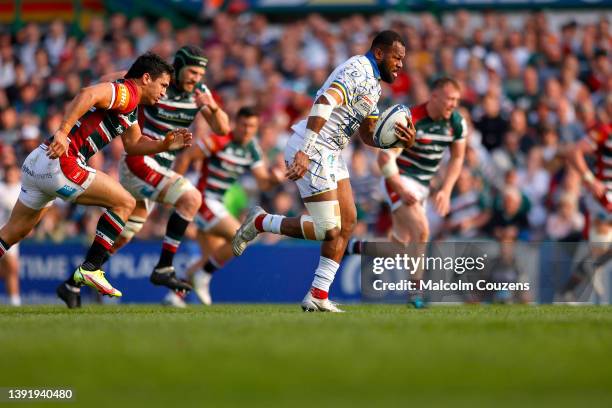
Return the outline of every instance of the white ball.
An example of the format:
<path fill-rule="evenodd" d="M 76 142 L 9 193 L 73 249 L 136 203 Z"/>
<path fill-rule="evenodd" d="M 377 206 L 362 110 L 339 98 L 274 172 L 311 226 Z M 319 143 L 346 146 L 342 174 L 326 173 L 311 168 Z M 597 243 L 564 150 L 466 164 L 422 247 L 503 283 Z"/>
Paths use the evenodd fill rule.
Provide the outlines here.
<path fill-rule="evenodd" d="M 400 104 L 391 106 L 380 115 L 375 127 L 373 138 L 376 145 L 381 148 L 389 148 L 394 147 L 398 140 L 395 134 L 395 124 L 399 122 L 405 126 L 407 126 L 408 122 L 407 118 L 411 118 L 410 110 L 407 106 Z"/>

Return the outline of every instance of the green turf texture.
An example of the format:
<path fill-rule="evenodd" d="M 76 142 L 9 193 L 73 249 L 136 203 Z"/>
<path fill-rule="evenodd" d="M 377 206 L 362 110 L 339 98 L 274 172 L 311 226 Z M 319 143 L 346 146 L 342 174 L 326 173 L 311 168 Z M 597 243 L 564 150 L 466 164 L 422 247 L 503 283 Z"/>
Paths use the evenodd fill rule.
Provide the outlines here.
<path fill-rule="evenodd" d="M 21 404 L 11 406 L 151 407 L 220 406 L 295 407 L 348 406 L 352 407 L 397 406 L 427 407 L 432 406 L 612 406 L 612 307 L 526 306 L 482 306 L 438 307 L 418 311 L 398 305 L 372 305 L 348 306 L 345 314 L 301 313 L 296 305 L 219 305 L 180 310 L 153 306 L 90 306 L 73 312 L 59 306 L 0 308 L 0 387 L 69 387 L 75 391 L 75 401 L 67 403 Z"/>

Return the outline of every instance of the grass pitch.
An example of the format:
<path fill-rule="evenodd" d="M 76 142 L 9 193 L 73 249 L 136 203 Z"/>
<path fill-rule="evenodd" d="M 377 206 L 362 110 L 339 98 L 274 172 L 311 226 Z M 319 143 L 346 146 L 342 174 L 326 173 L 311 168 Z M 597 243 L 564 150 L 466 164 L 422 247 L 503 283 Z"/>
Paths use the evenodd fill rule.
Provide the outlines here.
<path fill-rule="evenodd" d="M 0 387 L 69 387 L 76 393 L 74 402 L 17 405 L 105 407 L 242 406 L 473 406 L 608 406 L 612 400 L 612 307 L 519 306 L 501 307 L 482 306 L 436 307 L 426 310 L 412 310 L 402 306 L 367 305 L 346 307 L 348 314 L 303 314 L 296 305 L 219 305 L 208 308 L 197 307 L 181 310 L 150 306 L 86 307 L 76 312 L 57 307 L 0 308 Z"/>

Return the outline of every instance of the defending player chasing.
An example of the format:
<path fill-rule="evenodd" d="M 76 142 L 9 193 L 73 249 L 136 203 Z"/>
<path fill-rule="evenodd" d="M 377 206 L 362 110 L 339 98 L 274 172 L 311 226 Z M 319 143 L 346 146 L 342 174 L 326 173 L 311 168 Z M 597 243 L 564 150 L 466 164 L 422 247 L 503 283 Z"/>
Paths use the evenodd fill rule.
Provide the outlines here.
<path fill-rule="evenodd" d="M 28 155 L 22 167 L 22 186 L 19 200 L 13 209 L 9 221 L 0 231 L 0 256 L 30 233 L 56 198 L 84 205 L 99 206 L 106 208 L 97 225 L 95 238 L 87 253 L 84 261 L 75 271 L 69 280 L 58 288 L 58 295 L 65 300 L 69 293 L 79 293 L 81 284 L 86 284 L 104 295 L 118 297 L 123 294 L 109 283 L 100 269 L 107 253 L 122 230 L 128 217 L 135 205 L 135 200 L 119 183 L 101 171 L 97 171 L 87 166 L 87 160 L 120 135 L 126 152 L 133 154 L 153 154 L 180 149 L 191 144 L 191 134 L 185 129 L 179 129 L 169 132 L 162 140 L 152 140 L 142 137 L 137 121 L 138 104 L 152 105 L 163 97 L 170 82 L 173 68 L 155 54 L 147 53 L 137 59 L 122 79 L 112 82 L 106 82 L 82 89 L 69 104 L 60 127 L 52 137 Z"/>
<path fill-rule="evenodd" d="M 203 257 L 190 268 L 187 275 L 192 279 L 195 292 L 202 303 L 208 305 L 212 303 L 209 287 L 213 274 L 233 258 L 231 241 L 240 224 L 228 211 L 223 202 L 223 197 L 229 187 L 242 175 L 250 171 L 254 177 L 260 190 L 267 191 L 280 183 L 285 178 L 279 168 L 268 169 L 265 165 L 259 145 L 255 137 L 259 128 L 259 116 L 253 108 L 243 107 L 237 112 L 234 130 L 228 135 L 211 135 L 199 138 L 194 145 L 180 154 L 176 162 L 175 171 L 183 175 L 193 161 L 202 161 L 201 176 L 197 187 L 202 195 L 202 204 L 195 218 L 197 229 L 197 238 Z M 186 306 L 180 297 L 171 292 L 166 298 L 167 303 L 181 307 Z"/>
<path fill-rule="evenodd" d="M 174 209 L 168 220 L 159 260 L 150 276 L 150 281 L 156 285 L 162 285 L 181 292 L 191 290 L 190 284 L 176 277 L 173 260 L 189 224 L 193 219 L 201 204 L 201 193 L 185 178 L 171 169 L 176 157 L 176 150 L 149 155 L 124 155 L 119 163 L 120 183 L 136 200 L 136 206 L 129 216 L 124 229 L 110 250 L 108 256 L 114 253 L 127 244 L 142 228 L 152 208 L 152 202 L 162 203 L 173 207 Z M 174 75 L 166 93 L 156 104 L 142 107 L 139 111 L 138 121 L 143 135 L 154 140 L 161 140 L 168 131 L 193 125 L 195 134 L 207 133 L 208 127 L 217 134 L 227 134 L 230 130 L 227 114 L 216 103 L 209 90 L 202 82 L 206 71 L 207 59 L 200 48 L 193 46 L 184 46 L 176 52 L 173 62 Z M 74 294 L 70 302 L 77 303 L 78 294 Z M 111 77 L 121 76 L 123 73 L 113 73 Z"/>
<path fill-rule="evenodd" d="M 392 211 L 392 222 L 391 241 L 405 245 L 409 243 L 415 244 L 412 248 L 418 255 L 424 253 L 429 239 L 429 226 L 425 210 L 425 204 L 430 194 L 430 182 L 440 167 L 441 161 L 446 149 L 450 146 L 450 159 L 440 188 L 431 195 L 435 210 L 443 217 L 449 212 L 451 193 L 462 168 L 465 154 L 467 125 L 462 117 L 456 110 L 460 97 L 460 88 L 458 83 L 450 78 L 440 78 L 433 83 L 430 101 L 410 108 L 412 118 L 416 131 L 416 141 L 410 149 L 390 149 L 379 152 L 378 163 L 384 178 L 382 187 L 386 200 Z M 411 295 L 410 301 L 417 309 L 426 306 L 422 294 L 418 291 Z M 352 239 L 346 252 L 350 254 L 360 253 L 364 243 Z M 421 268 L 410 278 L 417 281 L 421 279 L 424 272 Z"/>
<path fill-rule="evenodd" d="M 374 38 L 369 52 L 365 55 L 354 56 L 335 69 L 318 92 L 309 117 L 293 126 L 293 132 L 285 151 L 285 159 L 288 164 L 286 176 L 296 182 L 309 215 L 291 218 L 267 213 L 259 207 L 253 208 L 233 239 L 233 253 L 240 256 L 248 244 L 261 232 L 269 232 L 297 238 L 322 241 L 321 255 L 312 285 L 301 305 L 303 310 L 341 312 L 339 308 L 328 299 L 328 293 L 356 221 L 356 211 L 347 168 L 341 156 L 341 151 L 349 142 L 353 134 L 358 133 L 365 144 L 376 147 L 372 135 L 378 115 L 377 103 L 381 94 L 380 81 L 393 82 L 402 66 L 402 61 L 405 56 L 405 46 L 401 37 L 393 31 L 383 31 Z M 396 124 L 396 134 L 400 143 L 407 147 L 413 143 L 415 131 L 410 122 L 409 127 Z"/>
<path fill-rule="evenodd" d="M 563 300 L 572 302 L 577 299 L 576 292 L 579 286 L 586 280 L 590 280 L 595 291 L 601 297 L 605 291 L 601 282 L 602 273 L 607 263 L 612 257 L 612 251 L 610 247 L 612 240 L 612 123 L 600 123 L 589 130 L 588 134 L 569 151 L 569 163 L 577 169 L 582 176 L 583 182 L 591 193 L 587 198 L 587 206 L 589 213 L 589 223 L 588 238 L 590 245 L 590 253 L 582 259 L 574 269 L 563 290 L 562 296 Z M 589 169 L 584 154 L 594 156 L 596 165 L 595 174 Z M 608 95 L 605 105 L 607 117 L 612 119 L 612 96 Z"/>

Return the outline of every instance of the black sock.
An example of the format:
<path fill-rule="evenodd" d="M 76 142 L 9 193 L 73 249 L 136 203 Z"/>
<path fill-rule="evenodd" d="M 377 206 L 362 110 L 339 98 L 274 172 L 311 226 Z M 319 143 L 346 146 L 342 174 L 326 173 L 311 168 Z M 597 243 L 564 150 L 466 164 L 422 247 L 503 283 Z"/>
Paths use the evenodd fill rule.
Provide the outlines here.
<path fill-rule="evenodd" d="M 115 214 L 111 210 L 106 210 L 101 216 L 97 225 L 96 236 L 87 254 L 84 262 L 82 265 L 83 270 L 92 271 L 99 270 L 106 259 L 107 253 L 112 247 L 115 239 L 117 238 L 123 229 L 125 223 Z"/>
<path fill-rule="evenodd" d="M 187 220 L 176 211 L 174 211 L 170 217 L 167 224 L 166 234 L 164 238 L 160 258 L 156 268 L 170 267 L 172 264 L 174 256 L 177 251 L 186 229 L 189 224 L 190 220 Z"/>
<path fill-rule="evenodd" d="M 218 266 L 210 260 L 209 259 L 203 267 L 203 270 L 208 273 L 211 274 L 213 274 L 218 268 Z"/>
<path fill-rule="evenodd" d="M 0 258 L 2 258 L 6 252 L 10 249 L 10 245 L 8 245 L 5 241 L 0 238 Z"/>
<path fill-rule="evenodd" d="M 77 288 L 81 286 L 73 279 L 73 274 L 71 274 L 69 278 L 66 281 L 65 279 L 65 284 L 66 284 L 73 287 Z"/>

